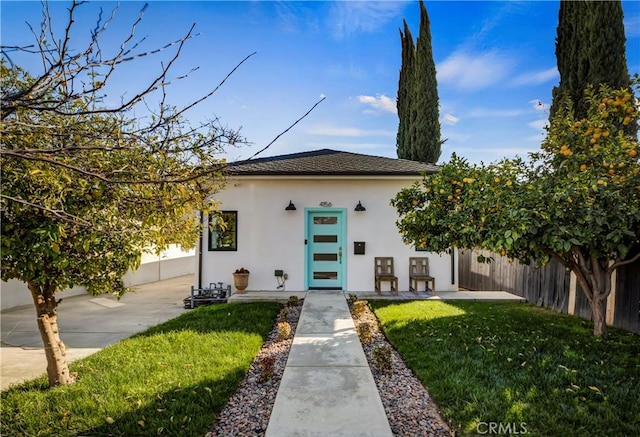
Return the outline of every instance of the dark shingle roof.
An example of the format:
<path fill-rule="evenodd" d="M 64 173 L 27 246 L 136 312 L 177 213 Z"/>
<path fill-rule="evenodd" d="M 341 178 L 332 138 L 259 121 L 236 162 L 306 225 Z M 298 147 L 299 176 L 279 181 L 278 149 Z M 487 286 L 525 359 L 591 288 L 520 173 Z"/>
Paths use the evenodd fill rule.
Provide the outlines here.
<path fill-rule="evenodd" d="M 423 173 L 435 173 L 439 171 L 439 167 L 433 164 L 422 163 L 408 160 L 374 156 L 328 149 L 312 151 L 241 161 L 237 161 L 229 164 L 227 169 L 230 174 L 238 176 L 245 175 L 249 176 L 268 175 L 347 175 L 351 176 L 366 175 L 419 175 Z"/>

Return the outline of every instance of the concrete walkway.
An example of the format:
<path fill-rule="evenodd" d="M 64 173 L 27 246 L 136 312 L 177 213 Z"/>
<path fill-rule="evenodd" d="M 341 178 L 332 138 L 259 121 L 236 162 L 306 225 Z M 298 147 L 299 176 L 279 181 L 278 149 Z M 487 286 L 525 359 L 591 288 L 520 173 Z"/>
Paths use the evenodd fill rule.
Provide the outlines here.
<path fill-rule="evenodd" d="M 193 282 L 193 276 L 189 275 L 133 287 L 136 292 L 125 294 L 120 301 L 109 295 L 95 296 L 83 295 L 66 298 L 63 292 L 58 297 L 63 299 L 58 309 L 58 322 L 62 339 L 67 347 L 67 357 L 69 361 L 82 358 L 145 329 L 181 315 L 184 311 L 182 299 L 188 296 Z M 1 314 L 0 383 L 2 391 L 12 384 L 38 377 L 46 372 L 46 360 L 40 335 L 37 326 L 34 306 L 24 306 L 3 311 Z"/>
<path fill-rule="evenodd" d="M 400 290 L 397 296 L 389 291 L 384 291 L 379 294 L 374 291 L 365 291 L 343 292 L 347 295 L 352 294 L 356 295 L 359 299 L 372 300 L 395 300 L 399 301 L 420 300 L 436 300 L 449 301 L 460 300 L 483 301 L 513 301 L 526 302 L 525 298 L 503 291 L 470 291 L 466 290 L 456 291 L 438 291 L 436 295 L 430 292 L 420 291 L 416 294 L 412 292 Z M 233 294 L 227 301 L 232 302 L 275 301 L 285 303 L 291 295 L 295 295 L 301 299 L 308 295 L 305 291 L 248 291 L 243 294 Z M 316 294 L 316 291 L 312 291 L 308 294 Z"/>
<path fill-rule="evenodd" d="M 330 292 L 314 291 L 306 296 L 297 328 L 266 433 L 266 437 L 310 436 L 369 436 L 373 437 L 391 436 L 392 432 L 346 302 L 343 292 Z"/>

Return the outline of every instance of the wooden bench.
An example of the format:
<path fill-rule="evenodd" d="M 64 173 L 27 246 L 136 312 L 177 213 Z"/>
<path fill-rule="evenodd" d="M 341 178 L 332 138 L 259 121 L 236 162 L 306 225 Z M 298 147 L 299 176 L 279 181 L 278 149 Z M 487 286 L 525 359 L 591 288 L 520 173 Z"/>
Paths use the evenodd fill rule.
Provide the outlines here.
<path fill-rule="evenodd" d="M 435 294 L 435 278 L 429 274 L 429 259 L 426 257 L 411 257 L 409 260 L 409 289 L 417 295 L 418 293 L 418 283 L 424 281 L 425 283 L 425 291 L 427 291 L 429 282 L 431 282 L 431 291 L 434 296 Z"/>
<path fill-rule="evenodd" d="M 398 279 L 394 272 L 394 266 L 393 257 L 375 257 L 375 290 L 379 295 L 381 292 L 381 282 L 386 281 L 390 282 L 391 291 L 396 295 L 398 295 Z"/>

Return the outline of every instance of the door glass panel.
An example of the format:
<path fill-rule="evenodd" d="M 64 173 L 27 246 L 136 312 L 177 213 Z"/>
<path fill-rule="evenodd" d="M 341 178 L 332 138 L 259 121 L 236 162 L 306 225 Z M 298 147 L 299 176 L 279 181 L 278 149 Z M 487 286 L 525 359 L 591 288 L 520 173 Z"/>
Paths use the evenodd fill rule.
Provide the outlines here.
<path fill-rule="evenodd" d="M 338 276 L 338 272 L 313 272 L 313 276 L 314 280 L 322 279 L 329 280 L 337 280 Z"/>
<path fill-rule="evenodd" d="M 338 257 L 338 255 L 334 253 L 314 253 L 313 256 L 314 261 L 337 261 Z"/>
<path fill-rule="evenodd" d="M 326 224 L 337 224 L 338 220 L 338 217 L 334 216 L 330 216 L 332 217 L 314 217 L 313 219 L 313 223 L 321 225 Z"/>
<path fill-rule="evenodd" d="M 314 243 L 337 243 L 338 239 L 338 235 L 314 235 L 313 239 Z"/>

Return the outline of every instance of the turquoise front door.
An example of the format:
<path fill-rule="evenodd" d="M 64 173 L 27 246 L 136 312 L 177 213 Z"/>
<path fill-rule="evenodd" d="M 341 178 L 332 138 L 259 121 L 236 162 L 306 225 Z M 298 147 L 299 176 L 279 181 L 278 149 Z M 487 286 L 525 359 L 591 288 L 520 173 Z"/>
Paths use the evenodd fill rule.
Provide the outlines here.
<path fill-rule="evenodd" d="M 344 210 L 307 211 L 307 251 L 306 255 L 307 275 L 307 285 L 309 289 L 344 289 L 345 261 L 346 257 L 343 242 L 346 229 L 344 215 Z"/>

